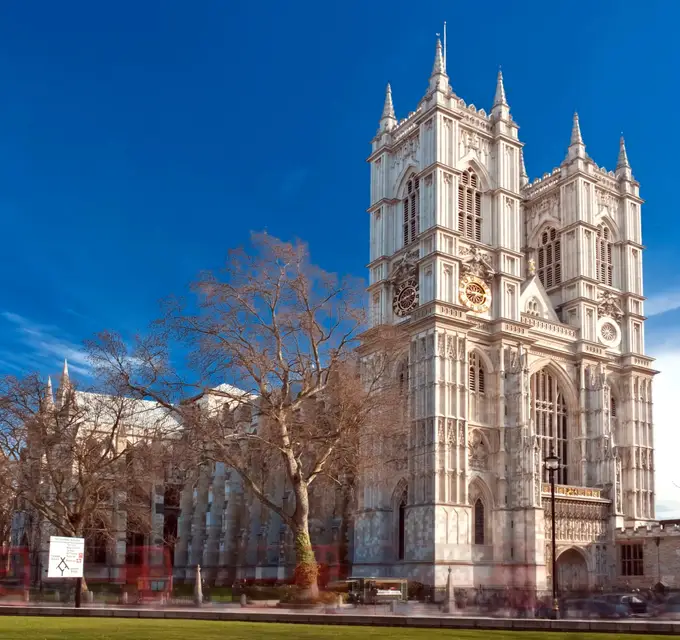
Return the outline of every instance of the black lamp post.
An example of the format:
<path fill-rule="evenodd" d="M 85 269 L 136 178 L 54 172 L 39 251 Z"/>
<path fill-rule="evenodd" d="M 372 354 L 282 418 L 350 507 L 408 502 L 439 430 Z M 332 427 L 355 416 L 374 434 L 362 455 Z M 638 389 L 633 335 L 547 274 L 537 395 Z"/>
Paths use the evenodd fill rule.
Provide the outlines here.
<path fill-rule="evenodd" d="M 555 501 L 555 473 L 559 467 L 559 459 L 555 454 L 554 449 L 551 448 L 550 454 L 545 458 L 544 462 L 545 468 L 548 472 L 551 486 L 551 509 L 552 531 L 552 586 L 553 608 L 555 618 L 559 617 L 559 607 L 557 597 L 557 574 L 556 551 L 556 524 Z"/>

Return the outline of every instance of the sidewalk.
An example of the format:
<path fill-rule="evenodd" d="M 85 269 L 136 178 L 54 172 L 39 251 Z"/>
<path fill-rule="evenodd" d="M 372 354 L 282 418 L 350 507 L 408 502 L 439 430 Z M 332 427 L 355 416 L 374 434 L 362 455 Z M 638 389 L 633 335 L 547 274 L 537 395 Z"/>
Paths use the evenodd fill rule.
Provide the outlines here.
<path fill-rule="evenodd" d="M 21 606 L 0 605 L 0 615 L 38 616 L 109 617 L 261 622 L 296 623 L 320 625 L 342 625 L 494 630 L 586 632 L 590 631 L 597 632 L 669 635 L 680 635 L 680 622 L 660 622 L 644 620 L 617 622 L 613 621 L 549 620 L 477 617 L 438 613 L 435 608 L 430 615 L 413 615 L 374 613 L 352 607 L 337 608 L 322 606 L 320 610 L 297 611 L 249 606 L 242 608 L 237 605 L 207 605 L 200 607 L 153 607 L 115 606 L 109 607 L 88 605 L 78 609 L 66 606 L 33 604 L 28 603 Z"/>

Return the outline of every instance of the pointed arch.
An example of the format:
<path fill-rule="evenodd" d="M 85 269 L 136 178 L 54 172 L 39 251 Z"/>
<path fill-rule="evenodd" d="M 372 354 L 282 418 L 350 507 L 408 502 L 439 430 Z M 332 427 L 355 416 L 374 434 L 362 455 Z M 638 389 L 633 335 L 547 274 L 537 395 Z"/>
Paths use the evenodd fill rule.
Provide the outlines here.
<path fill-rule="evenodd" d="M 495 507 L 495 503 L 493 495 L 486 482 L 478 475 L 474 475 L 470 481 L 468 487 L 468 502 L 471 506 L 478 498 L 482 498 L 486 506 L 488 511 Z"/>
<path fill-rule="evenodd" d="M 485 166 L 480 162 L 476 154 L 472 150 L 457 162 L 457 167 L 461 172 L 470 169 L 474 171 L 481 178 L 481 190 L 483 193 L 495 188 L 495 183 Z"/>
<path fill-rule="evenodd" d="M 418 173 L 418 168 L 416 164 L 411 162 L 403 168 L 395 182 L 395 192 L 397 199 L 401 199 L 405 196 L 407 182 Z"/>
<path fill-rule="evenodd" d="M 621 232 L 619 226 L 615 220 L 608 211 L 609 210 L 604 209 L 595 216 L 594 223 L 596 227 L 602 224 L 606 224 L 609 228 L 612 234 L 613 241 L 616 242 L 621 236 Z"/>
<path fill-rule="evenodd" d="M 489 386 L 492 379 L 491 374 L 493 367 L 489 357 L 480 349 L 475 347 L 468 352 L 468 417 L 471 422 L 483 423 L 487 422 L 490 413 L 488 410 L 491 393 Z"/>
<path fill-rule="evenodd" d="M 530 364 L 529 371 L 531 377 L 539 371 L 546 370 L 557 377 L 566 400 L 568 410 L 572 412 L 577 412 L 579 401 L 578 393 L 575 386 L 568 373 L 561 365 L 550 358 L 546 357 L 535 360 Z"/>
<path fill-rule="evenodd" d="M 548 228 L 554 228 L 558 234 L 561 232 L 562 224 L 560 220 L 551 214 L 549 210 L 544 212 L 536 222 L 536 226 L 534 228 L 528 235 L 528 246 L 533 249 L 537 249 L 540 245 L 542 235 Z"/>
<path fill-rule="evenodd" d="M 394 523 L 393 527 L 394 533 L 394 547 L 396 560 L 404 560 L 406 547 L 406 510 L 408 503 L 408 483 L 405 478 L 401 478 L 397 484 L 393 492 L 391 501 L 394 517 Z"/>
<path fill-rule="evenodd" d="M 536 260 L 537 274 L 541 283 L 546 291 L 551 288 L 560 285 L 562 281 L 562 266 L 561 262 L 562 252 L 561 233 L 556 226 L 547 225 L 543 225 L 543 230 L 538 234 L 536 250 Z"/>
<path fill-rule="evenodd" d="M 468 501 L 471 507 L 471 529 L 470 527 L 471 538 L 470 543 L 476 545 L 488 545 L 492 544 L 491 514 L 493 507 L 493 500 L 491 492 L 485 482 L 476 476 L 470 483 L 468 487 Z"/>
<path fill-rule="evenodd" d="M 540 444 L 542 458 L 545 459 L 553 450 L 560 459 L 561 464 L 555 476 L 556 483 L 568 484 L 573 474 L 578 479 L 578 467 L 571 465 L 572 452 L 570 444 L 576 431 L 578 410 L 575 387 L 563 370 L 551 361 L 541 367 L 533 367 L 530 379 L 531 418 Z M 544 481 L 550 480 L 548 472 L 544 469 Z"/>
<path fill-rule="evenodd" d="M 606 221 L 601 221 L 597 228 L 596 239 L 596 277 L 599 282 L 609 286 L 613 286 L 614 256 L 614 244 L 615 240 L 613 230 Z"/>

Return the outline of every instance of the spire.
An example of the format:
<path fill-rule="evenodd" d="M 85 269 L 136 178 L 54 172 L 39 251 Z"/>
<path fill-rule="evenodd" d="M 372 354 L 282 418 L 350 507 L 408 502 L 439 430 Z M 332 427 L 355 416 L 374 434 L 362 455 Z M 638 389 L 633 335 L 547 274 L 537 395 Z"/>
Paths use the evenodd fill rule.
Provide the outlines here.
<path fill-rule="evenodd" d="M 623 134 L 620 139 L 620 145 L 617 165 L 616 169 L 625 168 L 631 168 L 628 160 L 624 137 L 623 138 Z"/>
<path fill-rule="evenodd" d="M 391 87 L 388 82 L 386 90 L 385 100 L 380 123 L 379 133 L 389 131 L 395 127 L 397 123 L 393 105 Z"/>
<path fill-rule="evenodd" d="M 528 175 L 526 170 L 523 152 L 523 149 L 520 149 L 520 188 L 524 187 L 529 183 Z"/>
<path fill-rule="evenodd" d="M 587 159 L 586 149 L 582 137 L 581 133 L 578 113 L 575 111 L 573 118 L 572 130 L 571 134 L 570 143 L 565 161 L 569 162 L 577 158 L 583 159 Z"/>
<path fill-rule="evenodd" d="M 395 119 L 395 114 L 393 105 L 391 85 L 388 82 L 386 89 L 386 93 L 383 111 L 382 114 L 382 119 L 391 118 Z"/>
<path fill-rule="evenodd" d="M 437 38 L 436 48 L 435 59 L 432 72 L 432 76 L 441 74 L 446 75 L 446 70 L 443 56 L 443 52 L 441 40 Z"/>
<path fill-rule="evenodd" d="M 48 375 L 48 377 L 46 388 L 45 399 L 45 409 L 50 410 L 54 409 L 54 399 L 53 388 L 51 379 Z"/>
<path fill-rule="evenodd" d="M 623 135 L 620 138 L 619 152 L 616 170 L 616 177 L 632 180 L 632 173 L 628 158 Z"/>
<path fill-rule="evenodd" d="M 500 67 L 499 68 L 497 79 L 495 96 L 493 105 L 494 107 L 503 105 L 507 106 L 506 96 L 504 87 L 502 71 Z"/>
<path fill-rule="evenodd" d="M 57 392 L 57 402 L 60 407 L 64 405 L 66 398 L 71 386 L 69 375 L 67 359 L 65 359 L 59 385 L 59 388 Z"/>
<path fill-rule="evenodd" d="M 497 78 L 494 100 L 491 112 L 492 117 L 495 122 L 498 123 L 503 121 L 507 123 L 511 121 L 509 105 L 508 106 L 504 87 L 502 71 L 499 66 Z"/>
<path fill-rule="evenodd" d="M 583 141 L 580 129 L 579 117 L 577 112 L 575 112 L 573 117 L 573 121 L 570 145 L 583 144 Z"/>
<path fill-rule="evenodd" d="M 444 59 L 441 40 L 437 38 L 435 57 L 434 63 L 430 80 L 430 91 L 440 91 L 446 94 L 449 92 L 448 77 L 446 71 L 446 67 Z"/>

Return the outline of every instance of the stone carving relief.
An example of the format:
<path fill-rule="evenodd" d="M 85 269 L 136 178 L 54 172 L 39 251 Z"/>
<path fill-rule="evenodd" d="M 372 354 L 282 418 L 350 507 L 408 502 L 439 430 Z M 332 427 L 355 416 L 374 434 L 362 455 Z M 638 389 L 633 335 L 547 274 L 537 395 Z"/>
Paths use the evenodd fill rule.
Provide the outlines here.
<path fill-rule="evenodd" d="M 620 321 L 624 314 L 618 296 L 608 291 L 602 291 L 600 293 L 598 305 L 598 317 L 610 317 Z"/>
<path fill-rule="evenodd" d="M 398 173 L 401 168 L 405 166 L 411 160 L 416 161 L 420 145 L 420 141 L 418 136 L 414 136 L 406 141 L 397 149 L 392 158 L 392 169 Z"/>
<path fill-rule="evenodd" d="M 475 430 L 472 434 L 468 447 L 468 461 L 470 468 L 481 470 L 485 470 L 488 469 L 488 463 L 489 453 L 488 448 L 484 440 L 482 435 L 479 431 Z"/>
<path fill-rule="evenodd" d="M 490 149 L 488 140 L 482 137 L 478 133 L 463 129 L 460 131 L 459 152 L 459 157 L 463 157 L 471 152 L 486 166 L 488 163 L 490 153 Z"/>
<path fill-rule="evenodd" d="M 530 229 L 534 229 L 546 219 L 551 218 L 560 221 L 560 212 L 559 210 L 560 200 L 559 194 L 555 193 L 545 197 L 538 202 L 529 206 L 526 211 Z"/>
<path fill-rule="evenodd" d="M 390 281 L 396 283 L 416 277 L 417 269 L 416 263 L 419 258 L 419 249 L 413 249 L 404 254 L 393 264 L 391 272 Z"/>
<path fill-rule="evenodd" d="M 565 542 L 592 542 L 598 540 L 605 540 L 608 532 L 608 504 L 583 502 L 575 500 L 561 500 L 556 502 L 556 539 Z M 545 531 L 546 539 L 550 539 L 552 534 L 551 529 L 551 511 L 550 500 L 546 498 L 542 502 L 545 520 Z"/>
<path fill-rule="evenodd" d="M 595 191 L 598 208 L 599 212 L 604 209 L 611 214 L 614 210 L 614 196 L 610 193 L 606 191 L 600 189 L 596 189 Z"/>
<path fill-rule="evenodd" d="M 477 247 L 462 246 L 460 250 L 460 255 L 464 257 L 461 267 L 461 276 L 469 275 L 481 278 L 487 282 L 491 280 L 495 274 L 495 270 L 493 269 L 491 256 Z"/>

